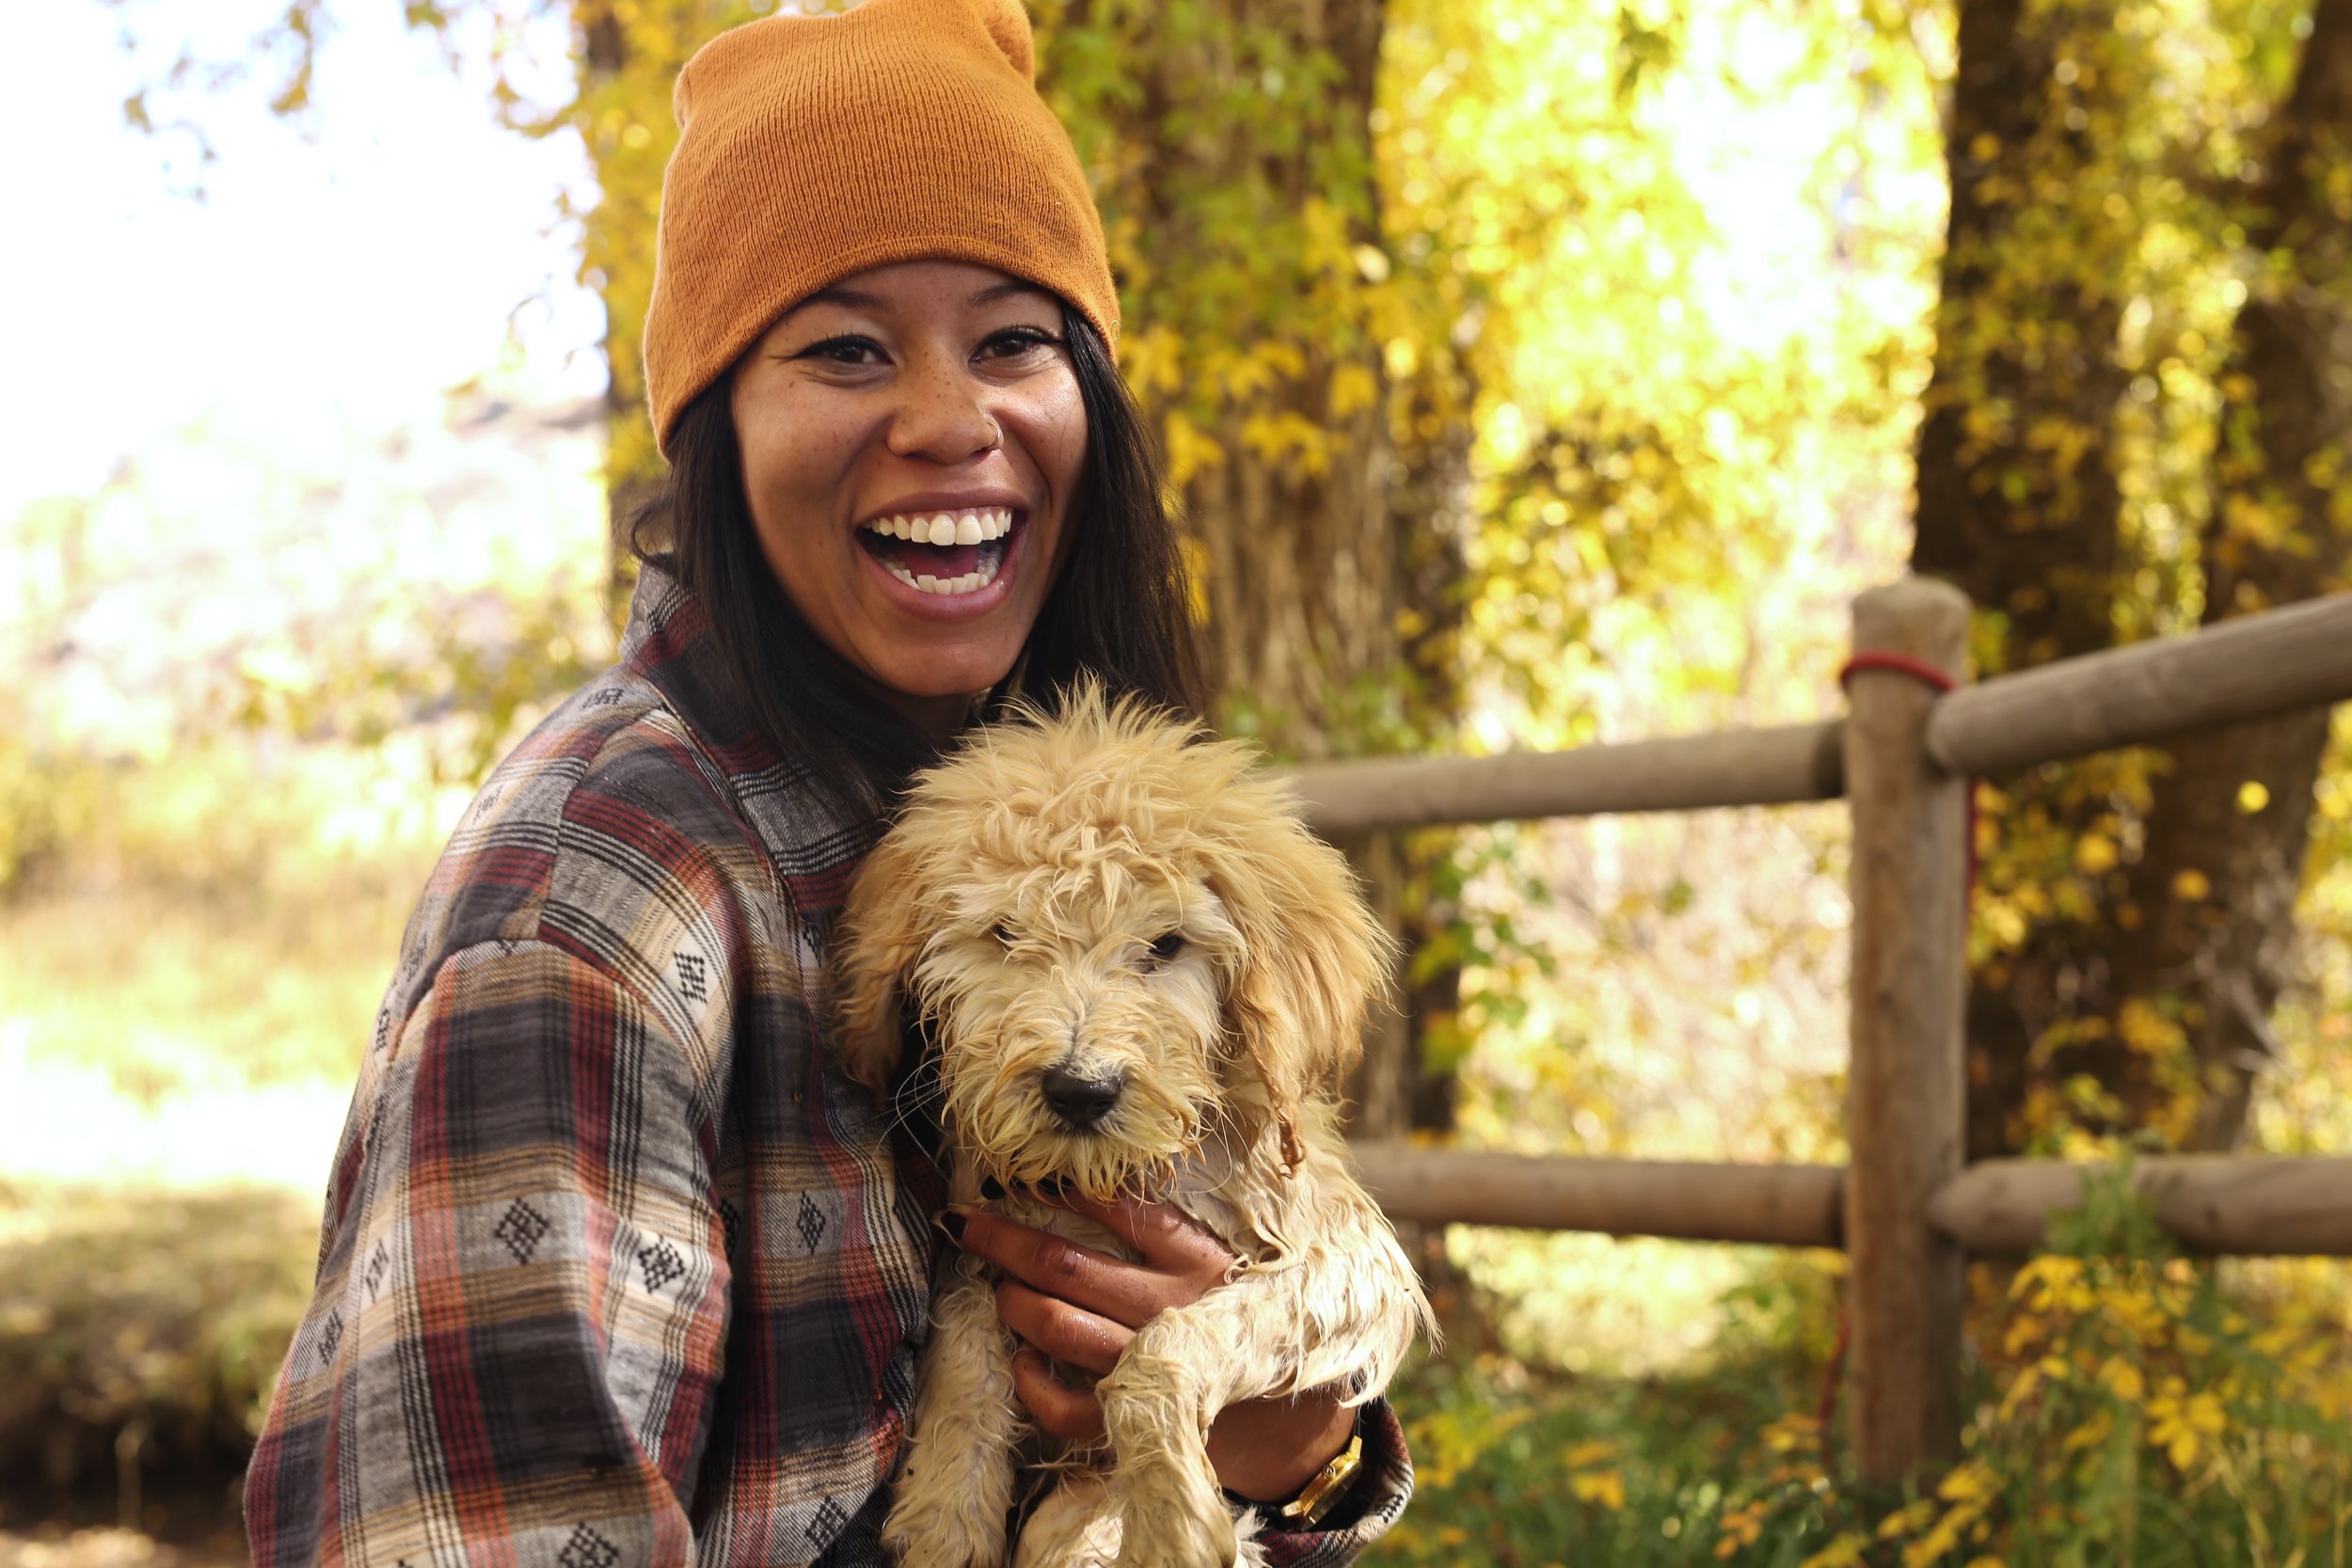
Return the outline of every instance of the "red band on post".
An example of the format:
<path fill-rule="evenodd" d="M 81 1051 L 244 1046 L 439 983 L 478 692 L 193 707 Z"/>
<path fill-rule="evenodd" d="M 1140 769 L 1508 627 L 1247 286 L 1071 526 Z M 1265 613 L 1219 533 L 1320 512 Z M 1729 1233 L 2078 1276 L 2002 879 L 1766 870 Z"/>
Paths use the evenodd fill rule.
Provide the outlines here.
<path fill-rule="evenodd" d="M 1860 671 L 1882 671 L 1907 674 L 1930 686 L 1940 693 L 1949 693 L 1959 685 L 1954 677 L 1933 665 L 1902 654 L 1890 651 L 1865 651 L 1854 654 L 1840 670 L 1837 679 L 1842 689 L 1847 686 L 1851 675 Z"/>
<path fill-rule="evenodd" d="M 1840 669 L 1837 679 L 1842 690 L 1855 673 L 1875 671 L 1905 674 L 1921 682 L 1940 694 L 1952 692 L 1959 684 L 1956 678 L 1934 665 L 1903 654 L 1882 650 L 1855 652 Z M 1967 878 L 1963 894 L 1967 907 L 1973 911 L 1973 890 L 1978 869 L 1976 782 L 1966 781 L 1967 814 L 1964 828 L 1967 854 Z"/>

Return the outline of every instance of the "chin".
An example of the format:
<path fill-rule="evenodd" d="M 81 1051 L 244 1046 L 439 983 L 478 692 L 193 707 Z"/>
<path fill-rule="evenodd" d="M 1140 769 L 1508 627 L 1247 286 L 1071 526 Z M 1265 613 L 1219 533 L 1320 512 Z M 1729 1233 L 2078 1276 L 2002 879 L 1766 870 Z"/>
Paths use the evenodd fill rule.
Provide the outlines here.
<path fill-rule="evenodd" d="M 872 677 L 882 686 L 907 698 L 928 702 L 989 690 L 1006 679 L 1018 660 L 1020 644 L 1011 641 L 1002 647 L 979 648 L 967 645 L 924 650 L 919 640 L 910 638 L 897 658 L 868 666 Z"/>
<path fill-rule="evenodd" d="M 883 672 L 875 676 L 880 685 L 906 699 L 920 702 L 936 702 L 964 698 L 991 689 L 1004 680 L 1015 662 L 1009 657 L 1000 661 L 973 661 L 967 664 L 959 663 L 943 671 L 935 662 L 922 670 L 898 673 Z"/>

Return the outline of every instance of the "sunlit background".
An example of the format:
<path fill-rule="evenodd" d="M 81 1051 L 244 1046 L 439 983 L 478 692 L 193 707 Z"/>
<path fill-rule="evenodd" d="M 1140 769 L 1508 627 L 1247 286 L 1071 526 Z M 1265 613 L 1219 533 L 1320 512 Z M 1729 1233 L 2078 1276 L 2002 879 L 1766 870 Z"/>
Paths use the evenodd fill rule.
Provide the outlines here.
<path fill-rule="evenodd" d="M 346 1097 L 354 1017 L 364 1017 L 418 864 L 468 791 L 462 778 L 439 788 L 416 736 L 343 748 L 239 724 L 251 685 L 305 683 L 330 644 L 426 647 L 476 599 L 575 592 L 602 573 L 599 304 L 577 280 L 576 243 L 556 205 L 585 175 L 577 143 L 528 140 L 493 125 L 483 94 L 389 7 L 350 6 L 321 61 L 317 114 L 290 124 L 257 93 L 223 92 L 195 131 L 139 133 L 123 110 L 183 40 L 148 11 L 64 3 L 23 8 L 0 70 L 22 228 L 0 260 L 16 373 L 0 391 L 0 515 L 10 517 L 5 598 L 10 748 L 66 752 L 91 769 L 66 835 L 92 863 L 6 916 L 6 1017 L 0 1023 L 0 1171 L 13 1177 L 268 1180 L 309 1191 L 320 1180 Z M 173 11 L 199 46 L 230 52 L 275 16 L 272 6 L 215 3 Z M 38 882 L 45 843 L 37 817 L 0 828 L 0 866 Z"/>
<path fill-rule="evenodd" d="M 183 53 L 233 58 L 285 8 L 270 0 L 18 5 L 0 58 L 0 137 L 13 180 L 0 269 L 10 369 L 0 396 L 0 1334 L 91 1383 L 90 1408 L 148 1411 L 154 1388 L 201 1375 L 221 1390 L 206 1409 L 105 1425 L 45 1451 L 0 1424 L 0 1463 L 106 1481 L 75 1520 L 114 1518 L 233 1554 L 218 1524 L 228 1472 L 166 1496 L 141 1453 L 245 1431 L 308 1284 L 310 1229 L 371 1013 L 424 871 L 483 770 L 562 688 L 608 658 L 604 302 L 577 275 L 591 163 L 568 130 L 532 139 L 497 122 L 486 33 L 415 31 L 380 0 L 338 0 L 301 113 L 272 112 L 272 72 L 125 110 Z M 1946 197 L 1937 106 L 1952 69 L 1952 19 L 1699 0 L 1631 99 L 1621 83 L 1638 10 L 1497 3 L 1396 7 L 1374 116 L 1392 231 L 1444 234 L 1487 323 L 1466 462 L 1464 698 L 1447 750 L 1549 747 L 1830 715 L 1850 596 L 1903 570 Z M 1462 1007 L 1449 1024 L 1462 1142 L 1540 1151 L 1840 1162 L 1847 920 L 1842 813 L 1826 807 L 1483 830 L 1447 848 Z M 1835 1327 L 1836 1258 L 1461 1229 L 1445 1251 L 1482 1306 L 1449 1375 L 1479 1389 L 1417 1426 L 1433 1497 L 1511 1440 L 1513 1398 L 1562 1376 L 1608 1408 L 1772 1346 L 1794 1346 L 1772 1397 L 1818 1379 Z M 2352 858 L 2328 850 L 2305 898 L 2309 983 L 2289 1001 L 2251 1119 L 2265 1148 L 2352 1151 Z M 1625 1509 L 1621 1435 L 1544 1458 L 1569 1512 Z M 2136 454 L 2135 527 L 2163 534 L 2187 485 L 2153 435 Z M 1652 1529 L 1671 1561 L 1704 1557 L 1732 1500 L 1720 1486 Z M 505 38 L 510 71 L 561 76 L 568 34 L 549 24 Z M 1518 483 L 1560 429 L 1586 436 L 1580 479 Z M 1400 380 L 1448 348 L 1401 330 L 1377 350 Z M 2223 310 L 2218 270 L 2177 284 L 2187 315 Z M 2342 846 L 2352 789 L 2336 769 L 2315 801 Z M 1469 1550 L 1436 1524 L 1397 1548 L 1431 1562 Z M 86 1547 L 142 1560 L 174 1552 L 122 1534 Z M 1131 321 L 1131 370 L 1149 377 L 1155 323 Z M 1169 423 L 1179 477 L 1205 459 L 1190 426 Z M 169 1249 L 193 1235 L 223 1241 L 199 1270 Z M 67 1560 L 0 1534 L 0 1559 Z M 39 1533 L 19 1500 L 0 1523 Z"/>

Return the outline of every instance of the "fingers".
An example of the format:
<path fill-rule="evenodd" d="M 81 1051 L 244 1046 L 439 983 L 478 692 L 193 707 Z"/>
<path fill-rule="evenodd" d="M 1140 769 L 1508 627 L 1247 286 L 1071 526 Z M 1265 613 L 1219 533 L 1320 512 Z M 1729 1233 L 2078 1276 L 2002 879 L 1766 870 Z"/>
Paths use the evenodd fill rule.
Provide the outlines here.
<path fill-rule="evenodd" d="M 1061 1238 L 979 1210 L 955 1209 L 947 1212 L 961 1224 L 948 1227 L 961 1247 L 988 1260 L 1034 1291 L 1132 1328 L 1139 1327 L 1163 1309 L 1197 1299 L 1205 1287 L 1190 1278 L 1144 1264 L 1132 1264 Z"/>
<path fill-rule="evenodd" d="M 1110 1203 L 1090 1198 L 1073 1188 L 1051 1200 L 1097 1221 L 1127 1243 L 1152 1268 L 1202 1281 L 1202 1287 L 1225 1281 L 1235 1259 L 1221 1241 L 1179 1208 L 1125 1194 Z"/>
<path fill-rule="evenodd" d="M 1084 1310 L 1010 1279 L 1000 1282 L 995 1291 L 998 1319 L 1026 1343 L 1054 1359 L 1099 1375 L 1109 1372 L 1135 1335 L 1134 1328 Z"/>
<path fill-rule="evenodd" d="M 1054 1377 L 1045 1356 L 1034 1348 L 1025 1347 L 1016 1354 L 1011 1369 L 1015 1396 L 1046 1433 L 1063 1439 L 1084 1440 L 1101 1437 L 1105 1428 L 1101 1405 L 1091 1392 L 1070 1389 Z"/>

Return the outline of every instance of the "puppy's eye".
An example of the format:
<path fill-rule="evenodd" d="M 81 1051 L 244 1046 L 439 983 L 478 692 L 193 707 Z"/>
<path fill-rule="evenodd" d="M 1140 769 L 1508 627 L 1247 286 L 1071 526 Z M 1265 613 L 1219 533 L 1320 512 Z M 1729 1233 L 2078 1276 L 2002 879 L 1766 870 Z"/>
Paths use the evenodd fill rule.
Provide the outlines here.
<path fill-rule="evenodd" d="M 991 934 L 1003 945 L 1009 947 L 1014 944 L 1015 937 L 1009 926 L 1003 923 L 998 923 L 991 927 Z"/>
<path fill-rule="evenodd" d="M 1150 944 L 1149 953 L 1153 965 L 1164 964 L 1176 957 L 1184 948 L 1186 941 L 1180 932 L 1171 931 L 1163 935 Z"/>

